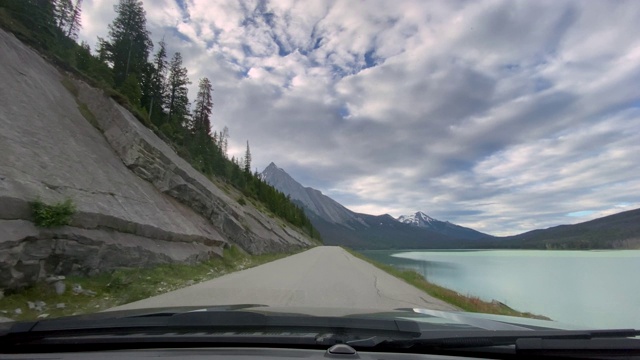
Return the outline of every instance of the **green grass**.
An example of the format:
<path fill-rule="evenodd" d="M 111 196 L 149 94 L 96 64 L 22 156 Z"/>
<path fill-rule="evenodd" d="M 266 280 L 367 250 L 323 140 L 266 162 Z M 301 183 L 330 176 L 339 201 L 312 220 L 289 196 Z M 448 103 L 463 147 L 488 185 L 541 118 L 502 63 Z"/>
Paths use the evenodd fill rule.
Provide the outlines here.
<path fill-rule="evenodd" d="M 96 312 L 178 289 L 190 285 L 190 282 L 196 283 L 208 280 L 236 271 L 253 267 L 291 255 L 293 253 L 287 253 L 256 255 L 249 255 L 233 246 L 225 250 L 223 258 L 214 258 L 196 265 L 174 264 L 159 265 L 154 267 L 139 269 L 123 269 L 91 277 L 69 276 L 65 281 L 67 289 L 63 295 L 57 295 L 52 285 L 41 282 L 31 287 L 12 293 L 6 293 L 4 298 L 0 299 L 0 316 L 8 317 L 17 320 L 32 320 L 44 313 L 49 314 L 49 318 L 70 315 Z M 27 301 L 44 301 L 47 305 L 46 310 L 41 313 L 34 310 L 28 310 Z M 84 289 L 93 291 L 97 294 L 93 296 L 81 294 L 75 295 L 71 290 L 73 284 L 79 284 Z M 65 303 L 65 309 L 56 309 L 57 303 Z M 20 315 L 14 314 L 15 308 L 20 308 L 24 312 Z"/>
<path fill-rule="evenodd" d="M 429 282 L 420 274 L 412 270 L 399 269 L 373 260 L 351 249 L 345 248 L 345 250 L 357 257 L 406 282 L 434 297 L 444 301 L 465 311 L 483 313 L 549 320 L 547 317 L 526 312 L 521 312 L 513 309 L 499 302 L 488 302 L 474 296 L 464 295 L 450 289 Z"/>
<path fill-rule="evenodd" d="M 44 203 L 39 199 L 37 199 L 30 203 L 33 219 L 36 226 L 48 228 L 67 225 L 75 211 L 75 206 L 70 198 L 64 201 L 49 205 Z"/>

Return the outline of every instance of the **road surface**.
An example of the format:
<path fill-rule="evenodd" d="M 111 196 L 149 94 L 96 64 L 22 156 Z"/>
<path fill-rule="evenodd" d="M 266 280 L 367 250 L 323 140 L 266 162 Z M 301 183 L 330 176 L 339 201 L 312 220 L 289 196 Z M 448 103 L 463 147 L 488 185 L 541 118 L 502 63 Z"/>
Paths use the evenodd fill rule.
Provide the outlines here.
<path fill-rule="evenodd" d="M 422 291 L 354 256 L 339 247 L 322 246 L 253 268 L 229 274 L 185 288 L 114 308 L 109 310 L 118 310 L 172 306 L 188 306 L 242 304 L 263 304 L 268 306 L 391 309 L 405 307 L 418 307 L 439 310 L 458 310 L 453 306 L 432 297 Z"/>

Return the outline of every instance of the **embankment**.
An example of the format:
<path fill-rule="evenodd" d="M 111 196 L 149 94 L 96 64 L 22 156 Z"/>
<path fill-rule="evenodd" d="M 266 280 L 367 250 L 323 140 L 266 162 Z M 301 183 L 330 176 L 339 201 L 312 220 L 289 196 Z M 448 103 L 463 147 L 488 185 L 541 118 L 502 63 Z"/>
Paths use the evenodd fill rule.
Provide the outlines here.
<path fill-rule="evenodd" d="M 281 251 L 312 246 L 314 242 L 300 232 L 259 211 L 249 203 L 243 206 L 236 201 L 241 196 L 232 189 L 221 189 L 193 168 L 151 131 L 138 122 L 134 116 L 100 91 L 60 71 L 9 33 L 0 30 L 0 127 L 0 255 L 0 288 L 14 288 L 31 284 L 52 274 L 94 274 L 115 268 L 175 262 L 194 263 L 222 253 L 222 248 L 232 243 L 253 254 Z M 77 209 L 68 226 L 46 229 L 35 227 L 29 204 L 38 198 L 46 203 L 59 202 L 71 198 Z"/>

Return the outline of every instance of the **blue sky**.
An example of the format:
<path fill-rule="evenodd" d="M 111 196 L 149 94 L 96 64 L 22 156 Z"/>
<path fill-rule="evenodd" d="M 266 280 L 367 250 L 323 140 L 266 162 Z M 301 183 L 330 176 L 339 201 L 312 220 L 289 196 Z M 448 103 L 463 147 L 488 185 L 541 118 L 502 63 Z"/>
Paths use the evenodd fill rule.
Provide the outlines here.
<path fill-rule="evenodd" d="M 264 1 L 148 0 L 144 3 L 154 43 L 164 37 L 171 51 L 181 51 L 193 83 L 206 75 L 214 85 L 213 129 L 230 128 L 232 153 L 241 156 L 246 139 L 250 141 L 255 168 L 261 170 L 273 161 L 305 185 L 315 187 L 355 211 L 398 216 L 420 210 L 429 215 L 497 235 L 512 234 L 565 223 L 575 223 L 640 206 L 640 36 L 640 1 L 423 1 L 348 1 L 284 0 Z M 81 39 L 95 45 L 97 36 L 106 37 L 108 23 L 113 19 L 113 0 L 84 0 Z"/>

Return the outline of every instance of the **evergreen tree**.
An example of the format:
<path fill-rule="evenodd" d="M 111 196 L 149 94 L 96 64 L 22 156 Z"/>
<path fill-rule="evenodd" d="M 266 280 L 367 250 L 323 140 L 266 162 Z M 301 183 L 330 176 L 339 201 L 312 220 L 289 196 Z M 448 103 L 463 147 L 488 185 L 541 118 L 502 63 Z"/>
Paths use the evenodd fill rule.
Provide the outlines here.
<path fill-rule="evenodd" d="M 84 41 L 75 49 L 75 62 L 76 66 L 79 70 L 92 77 L 98 82 L 105 86 L 112 87 L 113 85 L 112 73 L 110 68 L 96 56 L 92 54 L 89 44 Z"/>
<path fill-rule="evenodd" d="M 209 79 L 205 77 L 200 80 L 199 85 L 199 89 L 196 100 L 193 118 L 192 130 L 194 133 L 201 134 L 211 135 L 211 128 L 210 117 L 212 110 L 213 103 L 211 94 L 213 90 Z"/>
<path fill-rule="evenodd" d="M 55 18 L 56 24 L 66 37 L 76 39 L 81 25 L 80 20 L 82 0 L 77 0 L 74 6 L 72 0 L 55 0 Z"/>
<path fill-rule="evenodd" d="M 140 106 L 141 93 L 141 89 L 140 84 L 135 74 L 130 74 L 121 87 L 122 94 L 128 98 L 132 105 L 137 107 Z"/>
<path fill-rule="evenodd" d="M 65 33 L 69 25 L 70 20 L 73 15 L 74 8 L 73 4 L 71 0 L 53 0 L 54 6 L 54 12 L 55 20 L 57 27 Z"/>
<path fill-rule="evenodd" d="M 150 38 L 150 33 L 146 28 L 146 14 L 141 0 L 120 0 L 118 4 L 114 6 L 117 16 L 109 26 L 109 40 L 100 39 L 99 48 L 99 52 L 112 67 L 114 75 L 115 86 L 120 87 L 131 74 L 141 75 L 143 71 L 153 44 Z"/>
<path fill-rule="evenodd" d="M 250 174 L 251 172 L 251 155 L 250 151 L 249 142 L 247 141 L 246 149 L 244 159 L 244 172 Z"/>
<path fill-rule="evenodd" d="M 82 0 L 76 0 L 76 3 L 73 9 L 67 29 L 66 36 L 73 39 L 77 39 L 79 31 L 81 27 L 81 10 Z"/>
<path fill-rule="evenodd" d="M 182 66 L 182 57 L 180 53 L 176 52 L 170 62 L 169 67 L 169 72 L 167 84 L 166 107 L 169 122 L 175 130 L 185 126 L 189 114 L 189 110 L 188 90 L 187 85 L 191 84 L 188 78 L 187 69 Z"/>
<path fill-rule="evenodd" d="M 76 52 L 76 65 L 79 70 L 86 72 L 89 70 L 93 59 L 91 54 L 91 50 L 89 45 L 86 41 L 82 41 L 79 47 Z"/>
<path fill-rule="evenodd" d="M 167 87 L 167 79 L 168 63 L 167 58 L 166 45 L 163 38 L 159 43 L 159 48 L 154 56 L 148 90 L 147 98 L 149 102 L 148 107 L 149 116 L 153 119 L 162 117 L 162 106 L 166 103 Z"/>
<path fill-rule="evenodd" d="M 228 158 L 228 148 L 229 130 L 227 126 L 225 126 L 219 136 L 219 143 L 218 143 L 222 153 L 225 158 Z"/>

